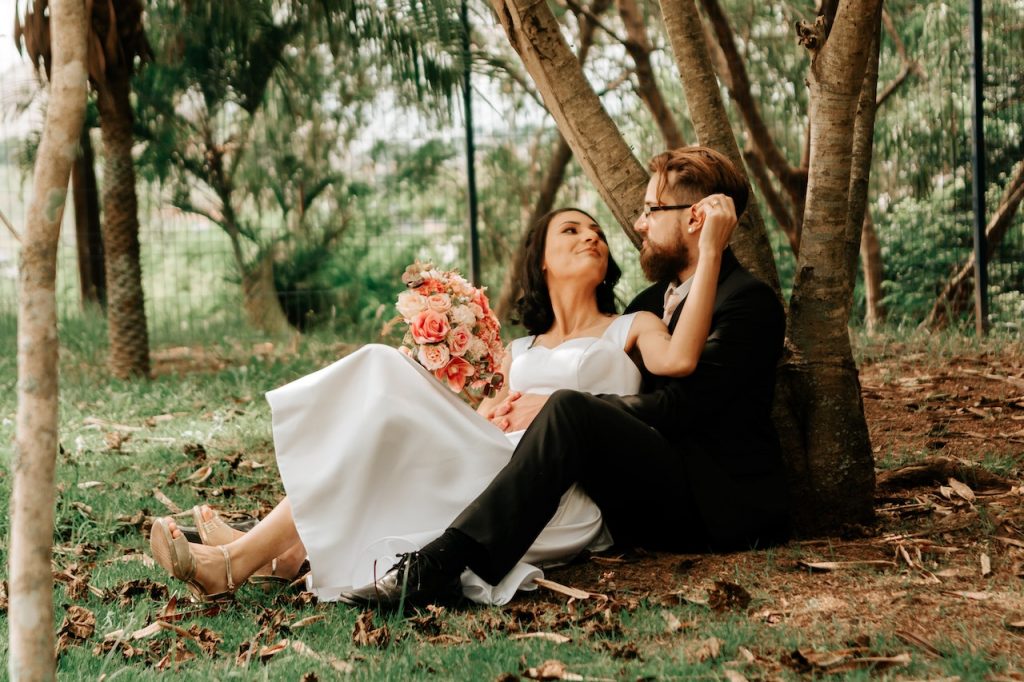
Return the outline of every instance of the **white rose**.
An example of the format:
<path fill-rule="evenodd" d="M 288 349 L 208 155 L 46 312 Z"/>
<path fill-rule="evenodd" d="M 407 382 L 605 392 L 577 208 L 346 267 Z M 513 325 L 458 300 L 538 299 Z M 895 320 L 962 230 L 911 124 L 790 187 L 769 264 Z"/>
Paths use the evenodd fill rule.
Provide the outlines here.
<path fill-rule="evenodd" d="M 398 311 L 406 321 L 410 320 L 420 313 L 427 309 L 426 298 L 417 292 L 409 291 L 404 291 L 398 297 L 396 307 Z"/>
<path fill-rule="evenodd" d="M 466 325 L 472 327 L 476 322 L 476 316 L 469 305 L 459 305 L 452 308 L 449 314 L 455 326 Z"/>

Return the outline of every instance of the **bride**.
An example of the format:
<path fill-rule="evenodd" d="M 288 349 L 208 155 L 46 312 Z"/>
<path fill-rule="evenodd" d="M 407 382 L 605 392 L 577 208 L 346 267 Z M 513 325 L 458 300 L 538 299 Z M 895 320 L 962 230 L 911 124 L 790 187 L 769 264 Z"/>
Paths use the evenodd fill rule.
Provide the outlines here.
<path fill-rule="evenodd" d="M 517 304 L 520 319 L 532 335 L 510 342 L 501 372 L 509 379 L 500 393 L 483 401 L 475 412 L 416 362 L 390 347 L 372 344 L 316 372 L 268 393 L 277 459 L 287 497 L 248 533 L 237 532 L 206 506 L 193 510 L 203 544 L 189 543 L 171 517 L 155 519 L 150 539 L 154 559 L 201 600 L 227 597 L 245 580 L 273 580 L 294 574 L 307 556 L 311 569 L 306 585 L 323 601 L 337 599 L 341 593 L 370 584 L 393 565 L 400 554 L 415 551 L 438 536 L 509 460 L 524 431 L 503 433 L 493 411 L 511 392 L 549 394 L 564 387 L 595 394 L 633 395 L 640 390 L 641 373 L 628 354 L 636 348 L 651 372 L 680 377 L 696 364 L 710 325 L 710 312 L 695 324 L 679 325 L 671 337 L 660 318 L 646 311 L 616 317 L 613 290 L 621 272 L 610 256 L 605 235 L 590 214 L 568 207 L 545 215 L 526 234 L 520 275 L 525 292 Z M 539 566 L 567 561 L 584 549 L 602 549 L 612 544 L 596 505 L 575 486 L 564 495 L 558 510 L 518 565 L 497 585 L 490 585 L 467 569 L 461 578 L 463 595 L 480 603 L 503 604 L 542 575 Z M 703 213 L 694 209 L 690 232 L 702 228 Z M 685 306 L 705 307 L 689 298 Z"/>

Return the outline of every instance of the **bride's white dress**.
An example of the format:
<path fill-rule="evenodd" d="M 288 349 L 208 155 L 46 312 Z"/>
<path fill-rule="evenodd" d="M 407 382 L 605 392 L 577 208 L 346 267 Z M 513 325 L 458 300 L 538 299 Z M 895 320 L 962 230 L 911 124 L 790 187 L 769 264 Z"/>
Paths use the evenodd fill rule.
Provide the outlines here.
<path fill-rule="evenodd" d="M 368 584 L 392 567 L 398 553 L 416 550 L 440 535 L 508 462 L 523 432 L 506 434 L 479 415 L 417 363 L 389 346 L 369 345 L 327 367 L 268 393 L 278 464 L 300 537 L 306 548 L 312 569 L 307 586 L 322 600 L 335 600 L 340 592 Z M 638 392 L 641 373 L 623 350 L 634 314 L 616 318 L 601 337 L 575 338 L 551 349 L 533 345 L 533 336 L 511 342 L 512 360 L 508 380 L 512 391 L 547 394 L 563 387 L 593 393 L 632 394 Z M 476 602 L 502 604 L 511 599 L 517 589 L 533 589 L 532 580 L 542 575 L 538 566 L 566 561 L 585 548 L 600 549 L 611 544 L 597 506 L 575 486 L 564 495 L 557 512 L 522 560 L 498 585 L 490 585 L 468 570 L 461 576 L 465 595 Z"/>

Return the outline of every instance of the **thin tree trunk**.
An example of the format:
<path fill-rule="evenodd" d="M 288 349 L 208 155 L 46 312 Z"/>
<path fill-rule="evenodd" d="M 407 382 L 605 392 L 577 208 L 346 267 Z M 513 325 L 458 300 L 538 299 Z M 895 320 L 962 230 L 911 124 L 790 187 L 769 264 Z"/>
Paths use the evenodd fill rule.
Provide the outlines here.
<path fill-rule="evenodd" d="M 80 142 L 80 154 L 72 168 L 72 189 L 75 213 L 76 243 L 82 303 L 83 307 L 91 304 L 106 305 L 106 290 L 98 188 L 95 171 L 95 160 L 91 143 L 89 127 L 86 123 L 83 127 Z"/>
<path fill-rule="evenodd" d="M 792 475 L 795 525 L 803 533 L 815 532 L 872 519 L 875 470 L 848 328 L 870 167 L 876 91 L 880 0 L 851 0 L 841 5 L 826 43 L 823 22 L 797 26 L 812 54 L 809 78 L 810 98 L 811 144 L 807 204 L 787 331 L 787 354 L 782 367 L 777 417 L 784 454 Z"/>
<path fill-rule="evenodd" d="M 563 183 L 567 167 L 572 158 L 572 150 L 562 133 L 557 131 L 558 142 L 548 162 L 547 169 L 539 187 L 537 199 L 526 224 L 526 230 L 544 215 L 553 209 L 557 194 Z M 495 313 L 503 323 L 508 321 L 514 303 L 519 296 L 522 284 L 517 279 L 522 253 L 522 249 L 516 249 L 514 261 L 505 271 L 498 301 L 495 307 Z M 588 16 L 580 16 L 577 58 L 581 66 L 585 63 L 594 38 L 596 23 Z M 589 11 L 594 16 L 599 16 L 605 12 L 611 4 L 611 0 L 595 0 Z"/>
<path fill-rule="evenodd" d="M 727 115 L 718 82 L 713 69 L 703 27 L 694 0 L 660 0 L 665 25 L 679 70 L 692 122 L 700 144 L 713 148 L 725 155 L 745 174 L 743 160 Z M 771 286 L 779 294 L 780 288 L 774 257 L 757 201 L 750 201 L 730 242 L 738 258 L 756 275 Z"/>
<path fill-rule="evenodd" d="M 731 96 L 743 119 L 755 151 L 743 154 L 748 163 L 759 163 L 759 168 L 751 167 L 755 180 L 768 200 L 770 209 L 784 231 L 795 256 L 799 254 L 799 235 L 806 195 L 807 177 L 806 165 L 793 168 L 778 147 L 763 118 L 753 96 L 746 68 L 735 42 L 734 33 L 723 10 L 717 0 L 701 0 L 730 77 L 726 81 Z M 777 179 L 792 208 L 786 208 L 782 195 L 771 188 L 771 196 L 766 188 L 772 187 L 765 170 L 769 170 Z"/>
<path fill-rule="evenodd" d="M 284 335 L 293 331 L 281 305 L 275 285 L 273 273 L 274 254 L 270 250 L 243 272 L 243 291 L 244 307 L 249 323 L 255 328 L 272 335 Z"/>
<path fill-rule="evenodd" d="M 665 100 L 655 78 L 650 58 L 653 48 L 648 37 L 646 24 L 636 0 L 618 0 L 619 13 L 625 27 L 627 38 L 624 46 L 634 62 L 638 85 L 638 94 L 647 106 L 669 149 L 681 147 L 686 144 L 673 114 Z"/>
<path fill-rule="evenodd" d="M 52 69 L 50 73 L 50 91 L 45 124 L 35 166 L 32 197 L 20 252 L 19 285 L 17 413 L 15 446 L 12 459 L 13 489 L 10 503 L 9 570 L 10 583 L 8 669 L 11 681 L 55 680 L 54 633 L 51 566 L 54 519 L 54 481 L 58 439 L 58 347 L 55 288 L 57 246 L 72 164 L 76 158 L 85 109 L 87 88 L 85 4 L 77 0 L 52 0 L 49 7 L 49 21 L 52 34 Z"/>
<path fill-rule="evenodd" d="M 776 191 L 764 162 L 757 150 L 748 148 L 744 150 L 744 158 L 750 172 L 763 195 L 770 211 L 784 234 L 794 254 L 799 256 L 799 239 L 793 217 L 782 195 Z"/>
<path fill-rule="evenodd" d="M 865 212 L 860 250 L 865 292 L 865 322 L 868 334 L 875 334 L 885 319 L 885 309 L 881 302 L 882 296 L 882 283 L 884 279 L 884 272 L 880 244 L 869 209 Z"/>
<path fill-rule="evenodd" d="M 950 320 L 963 314 L 967 309 L 971 301 L 974 270 L 974 257 L 973 253 L 949 281 L 937 298 L 921 327 L 936 330 L 944 328 Z M 997 208 L 986 228 L 987 253 L 990 259 L 1012 224 L 1024 197 L 1024 161 L 1017 165 L 1015 172 L 1003 193 Z"/>
<path fill-rule="evenodd" d="M 518 52 L 542 95 L 546 106 L 586 174 L 596 188 L 622 228 L 637 247 L 642 242 L 632 226 L 639 214 L 649 175 L 635 157 L 584 75 L 581 64 L 565 42 L 558 24 L 545 0 L 490 0 L 514 50 Z"/>
<path fill-rule="evenodd" d="M 99 90 L 97 98 L 104 151 L 103 236 L 108 296 L 107 318 L 110 347 L 108 361 L 110 372 L 119 379 L 134 376 L 148 377 L 150 373 L 149 343 L 142 280 L 134 164 L 132 153 L 133 133 L 133 116 L 130 99 L 131 75 L 126 66 L 115 70 L 109 68 L 105 86 Z"/>

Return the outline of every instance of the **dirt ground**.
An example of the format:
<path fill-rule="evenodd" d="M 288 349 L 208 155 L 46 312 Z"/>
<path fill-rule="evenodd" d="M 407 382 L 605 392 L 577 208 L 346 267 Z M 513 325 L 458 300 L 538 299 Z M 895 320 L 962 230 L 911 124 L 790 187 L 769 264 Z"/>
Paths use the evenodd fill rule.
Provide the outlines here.
<path fill-rule="evenodd" d="M 740 584 L 753 598 L 746 610 L 749 618 L 771 625 L 783 623 L 853 646 L 879 636 L 895 643 L 890 656 L 902 650 L 917 656 L 941 656 L 953 651 L 1006 659 L 1019 671 L 1024 657 L 1024 451 L 1024 358 L 1011 351 L 933 359 L 922 353 L 906 353 L 896 347 L 881 357 L 862 361 L 861 376 L 865 408 L 879 472 L 875 525 L 856 536 L 796 541 L 775 550 L 714 555 L 632 554 L 593 557 L 548 573 L 552 580 L 598 593 L 702 601 L 715 593 L 715 580 Z M 898 467 L 923 462 L 942 464 L 930 470 L 908 472 Z M 779 666 L 779 652 L 765 652 L 765 665 Z M 534 599 L 547 600 L 559 597 L 541 593 Z"/>

